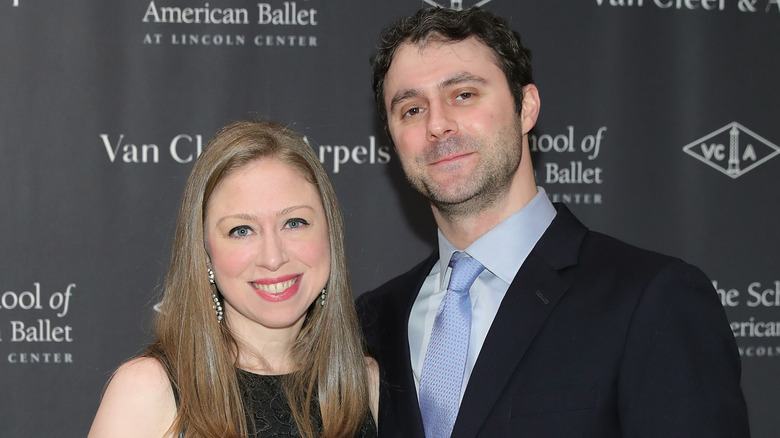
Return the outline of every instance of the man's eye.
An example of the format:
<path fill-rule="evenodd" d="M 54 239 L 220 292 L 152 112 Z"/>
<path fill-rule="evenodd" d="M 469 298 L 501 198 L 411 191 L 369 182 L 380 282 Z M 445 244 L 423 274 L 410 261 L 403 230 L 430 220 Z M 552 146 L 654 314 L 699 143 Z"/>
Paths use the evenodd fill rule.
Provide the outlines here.
<path fill-rule="evenodd" d="M 243 226 L 238 226 L 231 229 L 229 233 L 230 236 L 239 237 L 244 237 L 248 236 L 252 233 L 252 229 L 248 226 L 242 225 Z"/>
<path fill-rule="evenodd" d="M 474 93 L 470 92 L 461 92 L 463 93 L 459 93 L 456 97 L 457 100 L 466 100 L 474 96 Z"/>
<path fill-rule="evenodd" d="M 412 108 L 411 108 L 404 113 L 404 116 L 415 116 L 419 114 L 420 114 L 421 110 L 419 107 L 414 107 Z"/>
<path fill-rule="evenodd" d="M 307 221 L 301 218 L 293 218 L 286 221 L 285 226 L 287 228 L 299 228 L 309 224 Z"/>

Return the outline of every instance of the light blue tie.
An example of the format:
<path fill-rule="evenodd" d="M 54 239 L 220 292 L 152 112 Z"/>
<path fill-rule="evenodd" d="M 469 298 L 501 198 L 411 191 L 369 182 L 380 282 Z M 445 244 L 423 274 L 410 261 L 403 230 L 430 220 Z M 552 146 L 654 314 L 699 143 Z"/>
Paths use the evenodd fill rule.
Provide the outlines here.
<path fill-rule="evenodd" d="M 446 438 L 450 437 L 460 404 L 460 396 L 469 345 L 471 321 L 471 302 L 468 290 L 485 267 L 476 260 L 462 252 L 455 252 L 450 261 L 452 271 L 447 291 L 436 315 L 421 374 L 419 399 L 421 412 L 426 438 Z"/>

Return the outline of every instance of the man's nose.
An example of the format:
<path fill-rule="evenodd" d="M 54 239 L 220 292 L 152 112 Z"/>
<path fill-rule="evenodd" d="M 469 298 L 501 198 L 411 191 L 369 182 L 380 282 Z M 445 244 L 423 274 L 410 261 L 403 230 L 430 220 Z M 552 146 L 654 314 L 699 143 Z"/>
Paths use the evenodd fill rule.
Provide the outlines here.
<path fill-rule="evenodd" d="M 458 129 L 457 122 L 454 117 L 454 112 L 445 103 L 432 102 L 429 107 L 428 111 L 427 128 L 428 140 L 431 141 L 441 140 L 449 136 L 457 133 Z"/>

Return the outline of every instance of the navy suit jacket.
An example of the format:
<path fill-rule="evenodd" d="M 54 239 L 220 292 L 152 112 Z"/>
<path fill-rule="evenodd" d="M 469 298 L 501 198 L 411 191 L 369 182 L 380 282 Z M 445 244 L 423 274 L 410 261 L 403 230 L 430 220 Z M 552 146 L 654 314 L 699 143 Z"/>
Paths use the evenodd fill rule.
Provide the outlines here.
<path fill-rule="evenodd" d="M 521 267 L 502 302 L 476 362 L 462 400 L 452 437 L 520 437 L 524 438 L 609 437 L 749 437 L 747 412 L 740 386 L 740 358 L 723 309 L 709 279 L 699 269 L 674 258 L 643 250 L 587 229 L 563 205 L 556 205 L 558 214 Z M 436 252 L 413 269 L 358 298 L 358 312 L 368 347 L 380 364 L 381 376 L 379 429 L 381 437 L 424 438 L 424 434 L 410 362 L 407 320 L 420 287 L 439 257 Z"/>

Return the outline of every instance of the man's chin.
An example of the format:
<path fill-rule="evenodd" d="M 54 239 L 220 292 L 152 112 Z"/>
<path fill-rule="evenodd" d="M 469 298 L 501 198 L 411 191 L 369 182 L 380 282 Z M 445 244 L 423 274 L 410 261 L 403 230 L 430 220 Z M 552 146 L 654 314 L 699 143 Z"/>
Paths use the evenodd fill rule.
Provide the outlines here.
<path fill-rule="evenodd" d="M 472 198 L 478 190 L 474 185 L 475 177 L 472 175 L 447 175 L 447 177 L 439 179 L 435 182 L 431 181 L 426 181 L 421 192 L 424 195 L 433 201 L 445 204 L 456 204 L 464 202 Z"/>
<path fill-rule="evenodd" d="M 472 190 L 466 191 L 462 190 L 463 186 L 460 186 L 461 190 L 453 191 L 447 191 L 439 190 L 432 192 L 428 192 L 428 194 L 422 193 L 435 205 L 443 209 L 452 209 L 469 202 L 469 201 L 473 200 L 476 194 Z"/>

